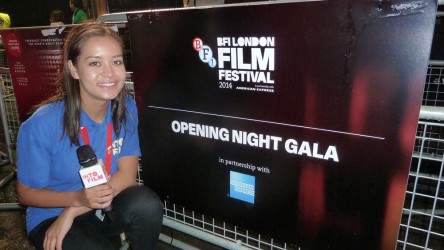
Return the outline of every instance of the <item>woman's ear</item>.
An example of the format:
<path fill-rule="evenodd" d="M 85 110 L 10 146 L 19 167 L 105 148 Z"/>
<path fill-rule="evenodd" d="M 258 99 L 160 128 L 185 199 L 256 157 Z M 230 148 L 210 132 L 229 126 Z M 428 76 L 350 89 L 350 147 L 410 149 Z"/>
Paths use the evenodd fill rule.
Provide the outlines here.
<path fill-rule="evenodd" d="M 75 79 L 79 79 L 79 76 L 76 68 L 72 62 L 72 60 L 68 60 L 68 67 L 70 71 L 71 76 Z"/>

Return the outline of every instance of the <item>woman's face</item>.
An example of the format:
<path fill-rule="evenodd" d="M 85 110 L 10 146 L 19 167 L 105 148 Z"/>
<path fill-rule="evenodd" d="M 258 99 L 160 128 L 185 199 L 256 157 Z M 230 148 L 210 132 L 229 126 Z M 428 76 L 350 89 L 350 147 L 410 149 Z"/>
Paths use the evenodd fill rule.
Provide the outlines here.
<path fill-rule="evenodd" d="M 74 78 L 79 80 L 80 84 L 80 93 L 83 103 L 88 104 L 102 103 L 116 98 L 124 85 L 126 74 L 123 57 L 122 49 L 119 43 L 111 37 L 107 36 L 102 37 L 98 36 L 87 39 L 79 55 L 77 64 L 75 67 L 70 60 L 68 63 L 71 74 Z"/>

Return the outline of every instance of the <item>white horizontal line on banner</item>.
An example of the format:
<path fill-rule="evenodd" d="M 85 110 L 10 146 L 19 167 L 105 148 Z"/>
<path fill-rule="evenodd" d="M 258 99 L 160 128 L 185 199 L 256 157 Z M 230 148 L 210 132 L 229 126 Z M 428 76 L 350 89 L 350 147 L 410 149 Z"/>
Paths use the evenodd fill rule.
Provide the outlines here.
<path fill-rule="evenodd" d="M 380 140 L 385 140 L 385 138 L 383 137 L 369 135 L 340 131 L 332 130 L 305 126 L 293 124 L 282 123 L 270 121 L 254 119 L 241 117 L 231 116 L 218 114 L 210 113 L 195 111 L 179 109 L 165 107 L 153 106 L 147 106 L 150 108 L 167 110 L 183 112 L 197 114 L 212 116 L 228 118 L 242 120 L 258 122 L 270 124 L 280 125 L 284 126 L 301 128 L 314 130 L 319 131 L 335 133 L 362 137 Z"/>

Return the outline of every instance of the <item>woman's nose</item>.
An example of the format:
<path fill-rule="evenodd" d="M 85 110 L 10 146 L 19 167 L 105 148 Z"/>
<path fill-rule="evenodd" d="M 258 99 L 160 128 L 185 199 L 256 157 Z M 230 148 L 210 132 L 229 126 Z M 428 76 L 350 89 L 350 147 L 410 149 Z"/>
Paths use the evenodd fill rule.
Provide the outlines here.
<path fill-rule="evenodd" d="M 102 76 L 109 77 L 114 75 L 115 73 L 114 69 L 111 64 L 104 64 L 102 68 Z"/>

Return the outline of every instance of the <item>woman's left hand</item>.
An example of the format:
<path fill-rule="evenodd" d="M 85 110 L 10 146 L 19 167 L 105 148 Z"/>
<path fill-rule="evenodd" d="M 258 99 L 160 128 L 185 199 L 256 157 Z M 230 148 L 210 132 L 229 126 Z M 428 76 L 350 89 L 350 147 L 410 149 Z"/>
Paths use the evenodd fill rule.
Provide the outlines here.
<path fill-rule="evenodd" d="M 62 213 L 53 223 L 48 229 L 45 234 L 45 237 L 43 245 L 45 250 L 61 250 L 63 241 L 64 238 L 71 227 L 74 219 L 75 218 L 64 212 L 62 212 Z"/>

